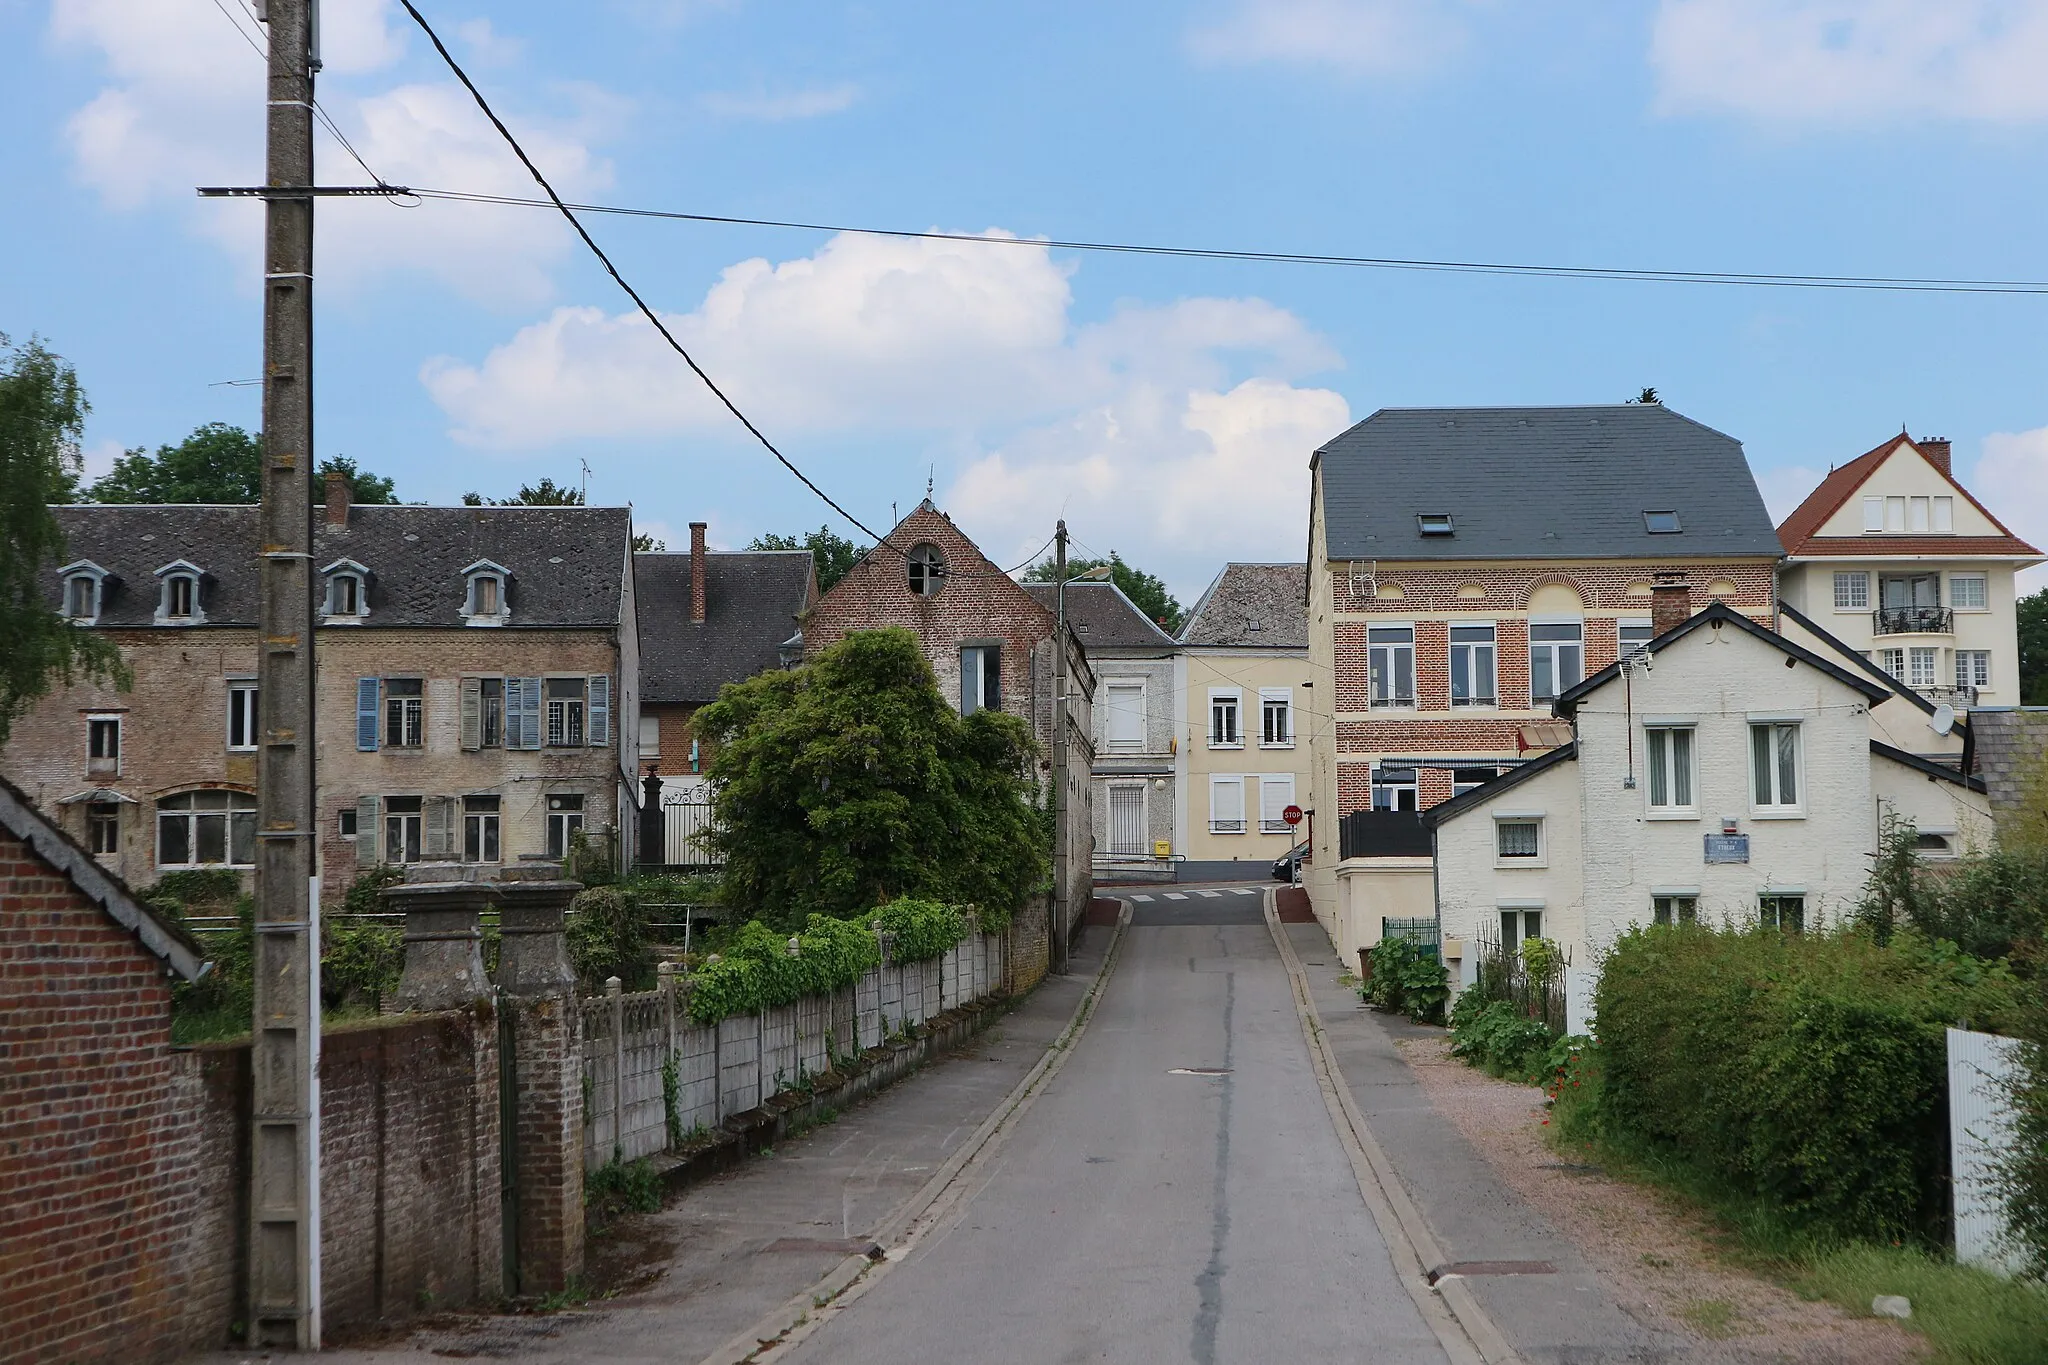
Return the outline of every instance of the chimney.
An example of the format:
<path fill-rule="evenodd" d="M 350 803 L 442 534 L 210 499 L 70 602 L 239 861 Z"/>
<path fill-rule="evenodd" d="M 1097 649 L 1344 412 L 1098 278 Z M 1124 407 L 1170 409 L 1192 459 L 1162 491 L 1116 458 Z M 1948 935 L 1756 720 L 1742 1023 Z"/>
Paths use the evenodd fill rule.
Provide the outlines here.
<path fill-rule="evenodd" d="M 346 528 L 352 495 L 352 486 L 348 476 L 338 471 L 331 470 L 325 474 L 324 493 L 327 525 L 335 527 Z"/>
<path fill-rule="evenodd" d="M 1691 614 L 1689 590 L 1682 573 L 1667 572 L 1658 574 L 1652 590 L 1652 630 L 1654 636 L 1660 636 L 1687 620 Z"/>
<path fill-rule="evenodd" d="M 705 563 L 707 522 L 691 522 L 690 526 L 691 540 L 690 581 L 691 600 L 690 607 L 690 619 L 693 624 L 703 624 L 706 619 L 706 592 Z"/>
<path fill-rule="evenodd" d="M 1926 457 L 1945 475 L 1951 475 L 1951 464 L 1952 442 L 1948 437 L 1928 437 L 1917 440 L 1916 444 Z"/>

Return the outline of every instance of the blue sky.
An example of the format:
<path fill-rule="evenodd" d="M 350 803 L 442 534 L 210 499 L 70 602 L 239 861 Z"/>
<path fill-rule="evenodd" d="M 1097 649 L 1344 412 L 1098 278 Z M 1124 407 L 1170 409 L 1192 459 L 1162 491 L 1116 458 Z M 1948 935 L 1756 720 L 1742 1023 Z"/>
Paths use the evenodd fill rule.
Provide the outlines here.
<path fill-rule="evenodd" d="M 1189 4 L 889 5 L 757 0 L 598 0 L 575 6 L 429 0 L 421 6 L 569 195 L 703 212 L 914 228 L 1378 255 L 1756 271 L 2048 279 L 2038 229 L 2048 209 L 2048 0 L 1680 0 L 1579 4 L 1470 0 L 1200 0 Z M 1225 558 L 1295 558 L 1303 549 L 1308 451 L 1378 406 L 1617 401 L 1652 383 L 1676 409 L 1737 436 L 1781 515 L 1828 469 L 1901 428 L 1955 439 L 1959 472 L 2021 535 L 2048 542 L 2048 299 L 1730 289 L 1168 260 L 601 218 L 591 225 L 628 274 L 784 449 L 872 526 L 936 486 L 938 500 L 1003 563 L 1025 557 L 1063 512 L 1081 544 L 1153 566 L 1190 599 Z M 709 404 L 558 222 L 533 209 L 323 204 L 318 249 L 318 446 L 397 478 L 402 497 L 438 501 L 591 471 L 591 500 L 624 503 L 674 544 L 701 518 L 721 545 L 833 519 Z M 215 418 L 255 426 L 258 370 L 257 207 L 194 199 L 192 185 L 260 179 L 261 69 L 240 0 L 0 0 L 0 168 L 12 201 L 1 219 L 0 331 L 39 335 L 76 363 L 95 406 L 86 441 L 94 465 Z M 529 186 L 393 3 L 325 0 L 322 102 L 377 172 L 394 183 L 518 194 Z M 322 180 L 366 178 L 323 134 Z"/>

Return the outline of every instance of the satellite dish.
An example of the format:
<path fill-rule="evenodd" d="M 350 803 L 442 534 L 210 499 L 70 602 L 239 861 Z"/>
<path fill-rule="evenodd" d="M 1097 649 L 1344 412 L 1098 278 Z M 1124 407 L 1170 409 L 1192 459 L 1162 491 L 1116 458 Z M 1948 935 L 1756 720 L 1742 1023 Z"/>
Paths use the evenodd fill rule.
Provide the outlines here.
<path fill-rule="evenodd" d="M 1927 722 L 1930 729 L 1937 735 L 1946 736 L 1952 731 L 1956 720 L 1956 713 L 1951 705 L 1944 703 L 1937 705 Z"/>

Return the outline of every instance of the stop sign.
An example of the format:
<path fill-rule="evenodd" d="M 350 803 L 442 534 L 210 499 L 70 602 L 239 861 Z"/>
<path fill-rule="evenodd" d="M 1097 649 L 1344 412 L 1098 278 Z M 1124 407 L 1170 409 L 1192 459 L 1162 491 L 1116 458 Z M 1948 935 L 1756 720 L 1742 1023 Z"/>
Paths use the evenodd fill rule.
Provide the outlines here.
<path fill-rule="evenodd" d="M 1282 819 L 1291 826 L 1296 826 L 1302 821 L 1304 814 L 1301 806 L 1290 804 L 1282 811 Z"/>

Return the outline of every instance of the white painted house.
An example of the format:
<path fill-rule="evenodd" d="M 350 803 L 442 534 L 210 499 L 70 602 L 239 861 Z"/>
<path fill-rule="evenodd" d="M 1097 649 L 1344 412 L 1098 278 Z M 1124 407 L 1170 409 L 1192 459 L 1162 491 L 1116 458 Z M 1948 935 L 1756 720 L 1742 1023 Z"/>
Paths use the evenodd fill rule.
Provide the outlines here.
<path fill-rule="evenodd" d="M 1425 813 L 1435 835 L 1438 910 L 1447 962 L 1470 963 L 1474 940 L 1514 945 L 1535 934 L 1560 942 L 1580 965 L 1632 926 L 1667 920 L 1744 921 L 1758 916 L 1792 929 L 1838 924 L 1864 886 L 1885 810 L 1949 836 L 1935 856 L 1952 856 L 1990 842 L 1990 813 L 1981 779 L 1871 737 L 1869 712 L 1897 695 L 1869 672 L 1817 653 L 1718 603 L 1653 639 L 1645 649 L 1561 694 L 1556 712 L 1574 725 L 1575 741 Z"/>

